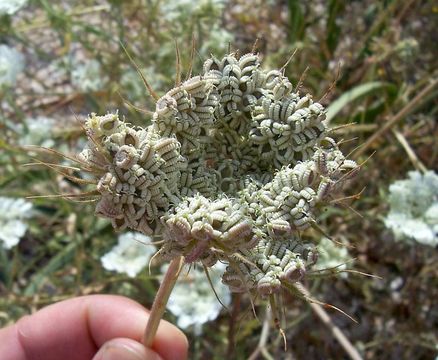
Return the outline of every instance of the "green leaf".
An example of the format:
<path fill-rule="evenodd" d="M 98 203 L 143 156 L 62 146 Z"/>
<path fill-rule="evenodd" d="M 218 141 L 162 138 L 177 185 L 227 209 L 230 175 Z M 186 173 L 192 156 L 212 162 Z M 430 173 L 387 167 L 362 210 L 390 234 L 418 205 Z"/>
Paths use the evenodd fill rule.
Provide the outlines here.
<path fill-rule="evenodd" d="M 336 19 L 339 18 L 339 14 L 343 9 L 345 4 L 341 1 L 337 0 L 329 0 L 328 10 L 329 16 L 327 21 L 326 32 L 326 40 L 327 46 L 331 54 L 333 54 L 337 46 L 339 37 L 341 31 L 340 27 L 336 24 Z"/>
<path fill-rule="evenodd" d="M 302 37 L 304 29 L 304 18 L 303 11 L 301 5 L 301 1 L 295 0 L 289 0 L 288 3 L 289 12 L 290 26 L 289 37 L 292 43 L 299 41 Z"/>
<path fill-rule="evenodd" d="M 343 108 L 352 102 L 362 97 L 369 95 L 373 95 L 376 91 L 381 90 L 389 90 L 392 92 L 394 85 L 383 82 L 378 81 L 374 82 L 370 82 L 363 84 L 359 85 L 348 91 L 342 95 L 328 106 L 326 118 L 328 122 L 332 120 Z"/>
<path fill-rule="evenodd" d="M 77 247 L 79 244 L 78 240 L 69 244 L 61 251 L 55 256 L 41 269 L 37 273 L 33 275 L 31 280 L 29 284 L 26 288 L 23 293 L 26 296 L 31 296 L 38 292 L 40 288 L 49 276 L 54 272 L 72 260 Z"/>

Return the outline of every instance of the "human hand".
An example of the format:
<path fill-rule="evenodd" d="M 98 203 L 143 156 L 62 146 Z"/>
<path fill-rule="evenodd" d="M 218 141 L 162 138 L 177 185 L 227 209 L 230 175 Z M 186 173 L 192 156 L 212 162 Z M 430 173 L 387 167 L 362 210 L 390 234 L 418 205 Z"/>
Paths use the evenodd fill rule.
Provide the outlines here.
<path fill-rule="evenodd" d="M 149 312 L 139 304 L 127 298 L 109 295 L 92 295 L 67 300 L 49 306 L 32 315 L 23 317 L 15 324 L 0 330 L 0 359 L 5 360 L 109 360 L 183 360 L 187 358 L 188 343 L 184 334 L 173 325 L 162 319 L 151 349 L 145 348 L 141 342 L 144 330 L 149 317 Z"/>

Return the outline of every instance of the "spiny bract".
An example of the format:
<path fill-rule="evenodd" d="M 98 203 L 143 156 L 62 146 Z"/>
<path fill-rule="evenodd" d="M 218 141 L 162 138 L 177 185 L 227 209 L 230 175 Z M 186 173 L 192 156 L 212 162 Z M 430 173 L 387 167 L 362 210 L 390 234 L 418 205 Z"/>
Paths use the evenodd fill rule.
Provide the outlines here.
<path fill-rule="evenodd" d="M 161 234 L 165 240 L 159 254 L 168 259 L 182 254 L 187 262 L 200 261 L 209 267 L 221 260 L 229 265 L 222 279 L 233 291 L 250 291 L 254 289 L 264 296 L 277 292 L 283 281 L 297 282 L 317 259 L 317 249 L 301 239 L 300 232 L 315 223 L 317 206 L 343 186 L 344 182 L 358 171 L 356 162 L 345 159 L 336 142 L 328 136 L 323 105 L 312 101 L 311 95 L 301 96 L 293 90 L 291 82 L 278 70 L 266 71 L 261 69 L 259 55 L 251 53 L 238 58 L 232 53 L 220 60 L 212 57 L 205 62 L 202 75 L 193 77 L 171 90 L 157 101 L 151 125 L 145 128 L 134 127 L 119 119 L 117 114 L 91 115 L 86 122 L 89 141 L 80 158 L 99 176 L 97 189 L 101 196 L 96 208 L 96 213 L 110 219 L 117 230 L 130 228 L 148 235 Z"/>

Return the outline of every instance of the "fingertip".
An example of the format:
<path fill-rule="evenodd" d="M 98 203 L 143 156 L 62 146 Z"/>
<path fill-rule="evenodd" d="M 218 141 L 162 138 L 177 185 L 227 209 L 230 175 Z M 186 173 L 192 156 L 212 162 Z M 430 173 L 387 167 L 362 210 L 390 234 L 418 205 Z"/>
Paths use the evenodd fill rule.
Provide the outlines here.
<path fill-rule="evenodd" d="M 129 338 L 141 343 L 147 322 L 149 319 L 149 311 L 138 303 L 128 298 L 111 295 L 97 295 L 88 299 L 88 304 L 87 309 L 90 332 L 95 342 L 98 347 L 113 338 Z M 172 324 L 164 320 L 161 320 L 158 330 L 152 345 L 152 349 L 159 354 L 166 360 L 183 360 L 187 359 L 188 347 L 188 340 L 182 331 Z"/>
<path fill-rule="evenodd" d="M 128 360 L 163 360 L 161 356 L 152 350 L 145 347 L 137 341 L 131 339 L 125 338 L 117 338 L 109 341 L 104 344 L 99 350 L 93 358 L 93 360 L 121 360 L 119 359 Z"/>

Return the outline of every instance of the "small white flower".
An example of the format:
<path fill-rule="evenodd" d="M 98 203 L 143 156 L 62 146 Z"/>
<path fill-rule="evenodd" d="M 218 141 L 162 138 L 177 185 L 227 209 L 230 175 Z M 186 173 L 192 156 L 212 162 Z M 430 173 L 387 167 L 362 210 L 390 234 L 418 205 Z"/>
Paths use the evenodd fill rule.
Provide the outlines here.
<path fill-rule="evenodd" d="M 409 179 L 394 182 L 389 188 L 390 193 L 389 197 L 390 211 L 384 221 L 386 226 L 392 230 L 397 240 L 416 241 L 425 245 L 436 246 L 438 243 L 438 177 L 432 170 L 424 174 L 415 171 L 409 173 Z"/>
<path fill-rule="evenodd" d="M 84 63 L 85 62 L 77 62 L 73 63 L 73 69 L 71 75 L 71 80 L 73 85 L 80 90 L 84 92 L 97 91 L 102 89 L 107 79 L 102 75 L 101 66 L 98 61 L 93 59 Z"/>
<path fill-rule="evenodd" d="M 167 308 L 177 317 L 177 324 L 180 328 L 185 329 L 193 326 L 194 333 L 198 335 L 202 333 L 202 325 L 209 321 L 215 320 L 218 316 L 223 307 L 219 302 L 202 268 L 192 268 L 189 274 L 185 275 L 184 268 L 177 283 L 174 288 L 167 304 Z M 227 286 L 221 282 L 221 277 L 226 267 L 224 264 L 218 263 L 209 269 L 209 274 L 214 288 L 219 298 L 224 305 L 229 305 L 231 301 L 231 295 Z"/>
<path fill-rule="evenodd" d="M 27 0 L 0 0 L 0 15 L 5 15 L 3 14 L 11 15 L 18 11 L 21 8 L 27 3 Z"/>
<path fill-rule="evenodd" d="M 128 232 L 118 236 L 118 244 L 113 247 L 110 252 L 101 257 L 101 263 L 106 270 L 113 271 L 126 274 L 130 277 L 134 277 L 147 266 L 151 257 L 156 252 L 156 246 L 150 245 L 151 238 L 140 233 Z"/>
<path fill-rule="evenodd" d="M 16 198 L 0 197 L 0 241 L 2 241 L 5 248 L 9 249 L 18 244 L 21 237 L 23 237 L 28 227 L 25 221 L 28 218 L 32 215 L 31 211 L 32 207 L 31 203 L 20 198 Z"/>
<path fill-rule="evenodd" d="M 347 268 L 348 264 L 352 259 L 349 254 L 347 248 L 340 245 L 337 245 L 332 241 L 326 238 L 322 238 L 318 245 L 318 250 L 319 256 L 317 262 L 312 269 L 318 270 L 322 270 L 326 269 L 335 268 L 338 270 L 343 270 Z"/>
<path fill-rule="evenodd" d="M 15 49 L 6 45 L 0 45 L 0 88 L 11 87 L 15 85 L 17 79 L 17 75 L 23 70 L 24 66 L 24 56 L 19 52 Z"/>

